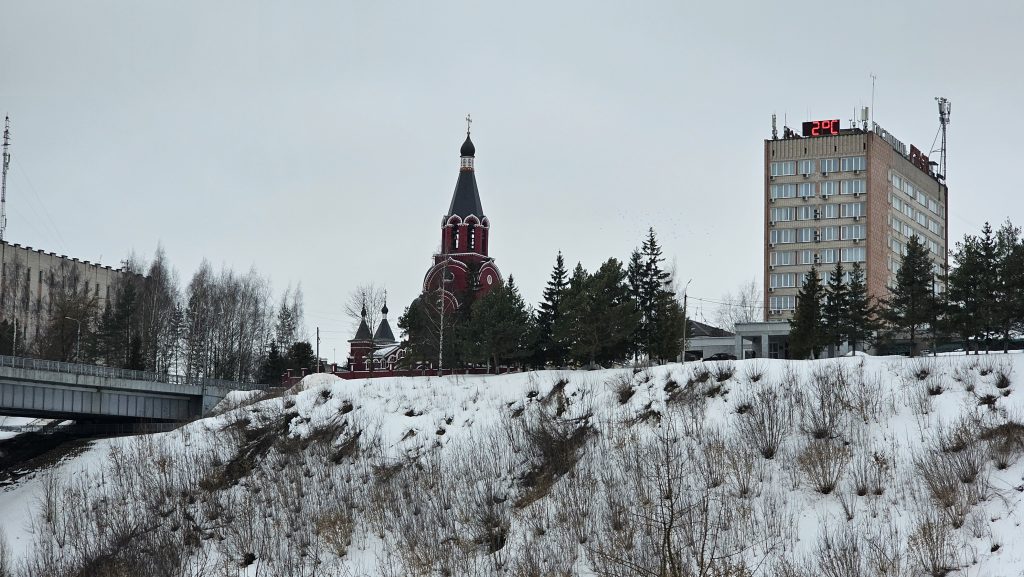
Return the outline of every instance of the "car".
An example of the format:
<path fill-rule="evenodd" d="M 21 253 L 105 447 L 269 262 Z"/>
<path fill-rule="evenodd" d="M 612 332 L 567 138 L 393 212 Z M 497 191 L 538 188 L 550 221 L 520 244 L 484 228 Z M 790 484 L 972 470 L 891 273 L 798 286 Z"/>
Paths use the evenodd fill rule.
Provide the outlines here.
<path fill-rule="evenodd" d="M 734 361 L 738 358 L 736 356 L 728 353 L 720 352 L 712 355 L 703 359 L 705 361 L 721 361 L 730 360 Z"/>

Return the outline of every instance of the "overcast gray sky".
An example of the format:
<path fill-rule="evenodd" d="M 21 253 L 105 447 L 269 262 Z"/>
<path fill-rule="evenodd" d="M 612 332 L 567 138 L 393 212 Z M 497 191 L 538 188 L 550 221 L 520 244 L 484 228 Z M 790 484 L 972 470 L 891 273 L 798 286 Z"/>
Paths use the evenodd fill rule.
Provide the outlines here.
<path fill-rule="evenodd" d="M 951 240 L 1008 216 L 1023 224 L 1019 171 L 1024 97 L 1021 2 L 505 2 L 179 2 L 5 2 L 0 23 L 0 110 L 13 118 L 14 160 L 9 180 L 9 241 L 114 265 L 132 249 L 149 258 L 161 242 L 185 283 L 203 258 L 243 271 L 253 266 L 272 279 L 276 293 L 300 281 L 306 294 L 307 325 L 324 329 L 323 354 L 343 356 L 351 328 L 342 311 L 344 298 L 358 283 L 375 282 L 388 288 L 394 320 L 420 289 L 455 182 L 466 114 L 471 112 L 483 209 L 492 221 L 491 252 L 505 275 L 514 275 L 527 300 L 537 302 L 557 251 L 591 269 L 611 255 L 624 260 L 653 225 L 691 296 L 712 299 L 761 273 L 763 139 L 768 138 L 773 111 L 794 126 L 813 117 L 849 119 L 855 107 L 871 102 L 871 73 L 878 75 L 874 119 L 906 143 L 930 148 L 938 127 L 935 95 L 952 100 L 949 152 Z"/>

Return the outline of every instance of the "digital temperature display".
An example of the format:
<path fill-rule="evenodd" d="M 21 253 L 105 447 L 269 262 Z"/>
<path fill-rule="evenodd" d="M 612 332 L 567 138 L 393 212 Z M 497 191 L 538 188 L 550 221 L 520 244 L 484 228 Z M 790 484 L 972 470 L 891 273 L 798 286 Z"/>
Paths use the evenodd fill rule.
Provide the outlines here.
<path fill-rule="evenodd" d="M 816 120 L 802 123 L 802 135 L 805 137 L 813 136 L 836 135 L 840 133 L 840 119 L 834 119 L 832 120 Z"/>

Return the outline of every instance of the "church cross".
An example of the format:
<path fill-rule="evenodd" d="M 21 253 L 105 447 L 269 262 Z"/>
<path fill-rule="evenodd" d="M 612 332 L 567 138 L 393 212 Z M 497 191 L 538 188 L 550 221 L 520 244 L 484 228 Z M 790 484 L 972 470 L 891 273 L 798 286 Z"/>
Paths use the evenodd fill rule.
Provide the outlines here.
<path fill-rule="evenodd" d="M 465 119 L 467 123 L 467 134 L 471 133 L 470 132 L 471 122 L 472 124 L 471 114 L 467 114 L 466 118 Z"/>

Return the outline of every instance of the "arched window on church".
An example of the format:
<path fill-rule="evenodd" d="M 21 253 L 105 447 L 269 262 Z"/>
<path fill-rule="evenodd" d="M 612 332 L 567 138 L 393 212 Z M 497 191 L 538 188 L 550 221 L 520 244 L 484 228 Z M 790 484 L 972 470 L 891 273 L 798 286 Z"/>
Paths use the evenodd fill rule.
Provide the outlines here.
<path fill-rule="evenodd" d="M 473 251 L 476 246 L 476 226 L 472 222 L 468 224 L 468 250 Z"/>
<path fill-rule="evenodd" d="M 458 226 L 451 226 L 451 232 L 452 236 L 451 245 L 452 250 L 459 250 L 459 235 Z"/>

